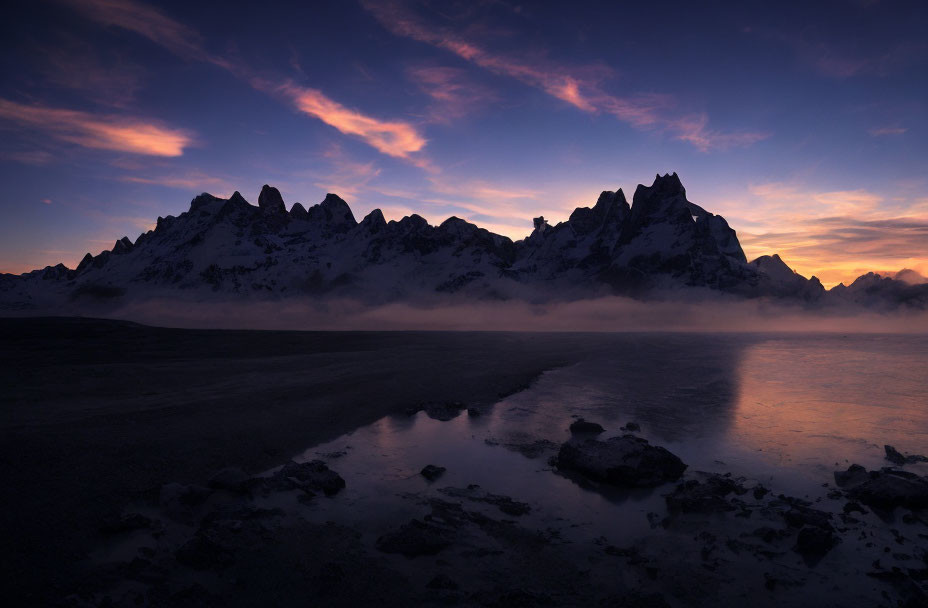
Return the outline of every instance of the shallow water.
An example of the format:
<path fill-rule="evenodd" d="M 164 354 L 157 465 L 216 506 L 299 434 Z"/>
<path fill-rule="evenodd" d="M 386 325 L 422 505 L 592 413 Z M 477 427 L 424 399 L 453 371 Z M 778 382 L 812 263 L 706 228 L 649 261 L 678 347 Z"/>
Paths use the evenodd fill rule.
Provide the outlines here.
<path fill-rule="evenodd" d="M 571 365 L 548 370 L 524 390 L 489 404 L 456 404 L 409 404 L 414 414 L 389 416 L 295 456 L 295 461 L 323 460 L 343 477 L 347 486 L 332 497 L 307 495 L 295 488 L 210 491 L 203 504 L 178 509 L 145 503 L 131 507 L 158 523 L 152 528 L 106 540 L 91 558 L 100 567 L 143 554 L 175 589 L 195 582 L 225 598 L 236 597 L 241 583 L 280 575 L 278 564 L 291 563 L 281 580 L 296 585 L 322 561 L 321 573 L 357 566 L 364 571 L 337 580 L 346 586 L 362 584 L 372 564 L 403 585 L 416 605 L 508 605 L 508 591 L 527 592 L 530 602 L 582 606 L 656 593 L 672 606 L 894 606 L 918 593 L 928 573 L 928 511 L 859 509 L 846 512 L 848 497 L 834 490 L 833 472 L 856 462 L 872 469 L 888 466 L 882 445 L 890 443 L 903 452 L 928 454 L 928 338 L 891 336 L 705 335 L 572 335 L 584 344 Z M 559 471 L 549 462 L 570 435 L 569 424 L 581 416 L 607 428 L 600 438 L 620 435 L 627 421 L 640 424 L 639 435 L 677 454 L 689 467 L 683 479 L 699 479 L 702 472 L 734 475 L 746 490 L 759 483 L 773 492 L 761 497 L 745 491 L 729 499 L 733 509 L 668 513 L 665 498 L 675 484 L 629 491 L 594 483 Z M 815 557 L 796 550 L 801 526 L 783 516 L 799 503 L 788 497 L 802 497 L 833 524 L 837 542 Z M 433 554 L 415 549 L 416 558 L 386 552 L 378 539 L 408 529 L 414 517 L 454 539 Z M 196 571 L 177 565 L 177 550 L 202 536 L 233 552 L 239 578 L 222 567 Z M 310 543 L 294 560 L 291 551 L 309 527 L 329 552 Z M 495 502 L 502 496 L 529 506 L 527 514 L 504 510 Z M 436 589 L 430 584 L 438 574 L 452 578 L 461 589 Z M 431 483 L 419 473 L 429 463 L 448 470 Z M 128 597 L 140 584 L 129 576 L 114 589 Z M 928 474 L 928 464 L 906 465 L 908 471 Z M 552 348 L 547 336 L 538 336 L 539 347 Z"/>
<path fill-rule="evenodd" d="M 680 456 L 691 471 L 727 472 L 763 483 L 774 491 L 815 500 L 824 496 L 836 470 L 857 462 L 869 468 L 885 467 L 883 444 L 893 444 L 902 452 L 928 453 L 928 338 L 899 336 L 709 336 L 644 334 L 617 337 L 614 343 L 575 365 L 546 372 L 526 390 L 505 398 L 474 418 L 463 412 L 451 421 L 432 420 L 423 411 L 413 416 L 389 416 L 329 443 L 309 448 L 298 460 L 324 459 L 347 480 L 347 489 L 332 499 L 313 503 L 314 517 L 352 524 L 371 537 L 409 515 L 408 493 L 440 497 L 439 488 L 478 485 L 484 490 L 531 504 L 533 513 L 520 521 L 540 529 L 552 528 L 575 542 L 605 536 L 610 542 L 621 543 L 649 533 L 648 513 L 665 514 L 663 490 L 627 492 L 585 485 L 556 473 L 547 461 L 570 435 L 567 426 L 578 416 L 601 423 L 608 430 L 601 438 L 624 433 L 618 428 L 630 420 L 641 424 L 640 435 Z M 427 463 L 447 467 L 447 472 L 432 484 L 418 474 Z M 526 456 L 517 447 L 539 440 L 551 441 L 552 447 Z M 926 474 L 928 468 L 921 464 L 908 469 Z"/>

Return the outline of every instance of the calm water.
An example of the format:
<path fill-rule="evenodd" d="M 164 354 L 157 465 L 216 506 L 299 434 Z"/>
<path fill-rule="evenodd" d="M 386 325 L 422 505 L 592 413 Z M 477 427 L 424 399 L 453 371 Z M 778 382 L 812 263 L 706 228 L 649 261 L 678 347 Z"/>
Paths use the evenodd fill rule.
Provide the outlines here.
<path fill-rule="evenodd" d="M 625 492 L 587 487 L 553 471 L 548 462 L 558 444 L 569 438 L 568 426 L 578 415 L 607 427 L 606 437 L 622 433 L 618 428 L 630 420 L 641 424 L 641 436 L 678 454 L 694 470 L 731 473 L 760 481 L 775 491 L 815 499 L 824 495 L 836 469 L 855 462 L 870 468 L 885 466 L 883 443 L 891 443 L 904 452 L 928 453 L 928 340 L 924 337 L 874 336 L 737 336 L 626 335 L 577 364 L 544 373 L 530 388 L 500 401 L 475 418 L 464 412 L 449 422 L 432 419 L 422 412 L 412 416 L 391 416 L 324 445 L 311 447 L 299 459 L 324 459 L 347 480 L 347 489 L 331 500 L 314 502 L 315 517 L 350 523 L 372 538 L 388 526 L 409 517 L 411 494 L 440 496 L 437 489 L 478 484 L 485 490 L 532 504 L 533 512 L 523 521 L 542 529 L 553 527 L 576 541 L 603 536 L 614 542 L 628 541 L 648 532 L 647 512 L 665 513 L 662 491 Z M 428 463 L 447 467 L 447 473 L 431 485 L 417 473 Z M 518 447 L 542 440 L 553 443 L 528 454 Z"/>

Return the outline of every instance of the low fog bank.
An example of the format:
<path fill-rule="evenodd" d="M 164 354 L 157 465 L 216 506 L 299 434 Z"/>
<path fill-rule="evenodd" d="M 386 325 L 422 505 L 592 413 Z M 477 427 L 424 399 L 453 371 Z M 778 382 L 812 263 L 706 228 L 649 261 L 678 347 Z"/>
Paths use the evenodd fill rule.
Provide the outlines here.
<path fill-rule="evenodd" d="M 519 300 L 497 301 L 437 301 L 424 304 L 401 302 L 373 305 L 349 299 L 296 299 L 257 301 L 191 301 L 163 298 L 134 302 L 108 310 L 81 310 L 79 316 L 95 316 L 134 321 L 164 327 L 230 329 L 345 330 L 570 331 L 793 332 L 890 333 L 928 333 L 928 311 L 901 311 L 881 313 L 851 308 L 810 309 L 763 299 L 741 300 L 718 297 L 642 301 L 624 297 L 611 296 L 566 302 L 531 303 Z M 54 314 L 78 315 L 73 310 Z"/>

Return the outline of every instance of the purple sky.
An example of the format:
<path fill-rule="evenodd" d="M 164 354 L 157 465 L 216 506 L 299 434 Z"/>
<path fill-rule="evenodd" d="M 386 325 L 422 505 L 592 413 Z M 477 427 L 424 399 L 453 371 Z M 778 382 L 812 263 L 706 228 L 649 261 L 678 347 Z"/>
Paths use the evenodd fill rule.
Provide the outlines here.
<path fill-rule="evenodd" d="M 453 214 L 517 239 L 530 233 L 533 215 L 563 221 L 574 207 L 592 205 L 601 190 L 650 183 L 655 173 L 679 172 L 691 200 L 730 220 L 749 256 L 778 252 L 801 273 L 818 275 L 827 286 L 867 271 L 928 270 L 928 3 L 898 1 L 649 3 L 380 2 L 368 1 L 264 3 L 222 1 L 145 3 L 134 0 L 38 0 L 12 4 L 2 21 L 0 97 L 0 171 L 5 186 L 0 197 L 0 271 L 21 272 L 61 261 L 73 267 L 85 252 L 99 253 L 125 234 L 133 239 L 162 216 L 181 213 L 201 190 L 225 197 L 238 189 L 254 203 L 262 183 L 277 185 L 288 203 L 314 204 L 333 191 L 349 201 L 358 218 L 378 206 L 390 219 L 417 212 L 435 224 Z"/>

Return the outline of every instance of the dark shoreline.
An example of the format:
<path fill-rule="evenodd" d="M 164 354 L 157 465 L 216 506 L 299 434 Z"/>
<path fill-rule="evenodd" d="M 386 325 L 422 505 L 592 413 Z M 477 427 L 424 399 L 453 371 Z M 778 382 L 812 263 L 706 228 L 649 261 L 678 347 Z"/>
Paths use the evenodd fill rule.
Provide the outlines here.
<path fill-rule="evenodd" d="M 587 346 L 568 336 L 544 338 L 557 348 L 533 349 L 534 335 L 498 334 L 360 333 L 162 329 L 121 321 L 52 318 L 0 320 L 0 385 L 4 386 L 0 430 L 0 468 L 8 500 L 2 511 L 5 546 L 0 563 L 6 595 L 16 605 L 45 604 L 80 574 L 73 565 L 86 553 L 97 530 L 121 511 L 127 502 L 152 493 L 167 482 L 201 483 L 222 467 L 237 466 L 252 474 L 277 465 L 306 448 L 418 403 L 456 401 L 471 404 L 490 403 L 525 386 L 546 369 L 565 364 Z"/>

